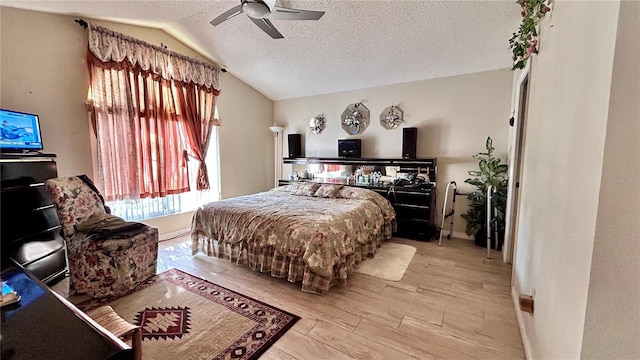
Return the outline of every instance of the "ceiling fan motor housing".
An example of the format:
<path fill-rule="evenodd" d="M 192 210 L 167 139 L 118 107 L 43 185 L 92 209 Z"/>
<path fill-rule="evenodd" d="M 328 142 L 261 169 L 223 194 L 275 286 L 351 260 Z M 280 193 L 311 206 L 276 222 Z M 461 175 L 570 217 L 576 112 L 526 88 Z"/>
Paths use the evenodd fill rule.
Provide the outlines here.
<path fill-rule="evenodd" d="M 242 11 L 250 17 L 256 19 L 261 19 L 266 17 L 271 14 L 271 12 L 275 6 L 276 0 L 242 0 Z"/>

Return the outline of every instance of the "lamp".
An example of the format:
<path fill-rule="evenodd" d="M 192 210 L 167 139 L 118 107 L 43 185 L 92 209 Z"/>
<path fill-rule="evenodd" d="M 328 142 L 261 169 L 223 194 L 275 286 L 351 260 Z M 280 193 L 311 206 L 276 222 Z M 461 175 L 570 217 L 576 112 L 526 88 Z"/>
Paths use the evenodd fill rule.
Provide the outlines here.
<path fill-rule="evenodd" d="M 274 146 L 274 166 L 275 170 L 274 175 L 275 179 L 275 186 L 278 186 L 278 181 L 281 177 L 281 162 L 282 156 L 281 154 L 282 148 L 280 140 L 279 133 L 283 132 L 284 127 L 274 125 L 269 127 L 269 131 L 270 129 L 274 134 L 275 139 Z"/>

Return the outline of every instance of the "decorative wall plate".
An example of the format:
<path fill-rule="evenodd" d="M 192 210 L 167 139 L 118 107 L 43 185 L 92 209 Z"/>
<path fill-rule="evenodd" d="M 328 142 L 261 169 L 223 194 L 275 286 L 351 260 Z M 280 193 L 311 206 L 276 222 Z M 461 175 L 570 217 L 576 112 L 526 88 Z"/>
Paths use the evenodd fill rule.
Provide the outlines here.
<path fill-rule="evenodd" d="M 326 118 L 324 113 L 320 113 L 311 118 L 310 123 L 309 121 L 309 126 L 312 133 L 317 135 L 322 133 L 326 126 Z"/>
<path fill-rule="evenodd" d="M 341 124 L 343 129 L 350 135 L 362 134 L 369 124 L 370 112 L 368 108 L 361 103 L 355 103 L 347 106 L 341 117 Z"/>
<path fill-rule="evenodd" d="M 391 105 L 383 110 L 380 116 L 380 124 L 388 130 L 395 129 L 402 123 L 403 119 L 403 111 L 395 105 Z"/>

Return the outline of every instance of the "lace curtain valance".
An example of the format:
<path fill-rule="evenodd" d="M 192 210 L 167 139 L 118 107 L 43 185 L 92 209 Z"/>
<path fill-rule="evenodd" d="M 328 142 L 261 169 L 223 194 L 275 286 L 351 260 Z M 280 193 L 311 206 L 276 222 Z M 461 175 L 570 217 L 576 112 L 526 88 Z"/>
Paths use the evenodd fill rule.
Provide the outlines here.
<path fill-rule="evenodd" d="M 88 24 L 89 50 L 99 59 L 103 62 L 112 61 L 121 62 L 126 59 L 133 65 L 137 64 L 144 70 L 159 74 L 163 79 L 181 81 L 187 83 L 191 82 L 213 88 L 220 92 L 219 77 L 220 67 L 212 65 L 145 42 L 99 26 Z"/>

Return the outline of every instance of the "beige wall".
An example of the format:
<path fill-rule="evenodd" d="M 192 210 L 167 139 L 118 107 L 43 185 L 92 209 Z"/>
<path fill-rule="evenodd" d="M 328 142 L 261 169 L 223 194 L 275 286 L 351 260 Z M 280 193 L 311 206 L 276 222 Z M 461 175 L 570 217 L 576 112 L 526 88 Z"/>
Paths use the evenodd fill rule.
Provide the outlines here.
<path fill-rule="evenodd" d="M 609 222 L 620 214 L 620 209 L 604 213 L 598 209 L 603 171 L 603 155 L 605 151 L 613 59 L 619 4 L 615 2 L 593 2 L 555 1 L 551 19 L 545 19 L 541 25 L 540 53 L 532 59 L 529 107 L 525 143 L 523 177 L 521 184 L 521 201 L 514 269 L 514 288 L 516 293 L 535 294 L 535 312 L 533 316 L 522 315 L 523 335 L 527 352 L 533 359 L 578 359 L 581 355 L 594 243 L 597 221 Z M 618 239 L 606 242 L 616 248 Z M 618 170 L 621 163 L 608 164 Z"/>
<path fill-rule="evenodd" d="M 61 177 L 82 173 L 93 174 L 93 167 L 91 158 L 90 133 L 84 104 L 88 87 L 88 75 L 84 57 L 87 46 L 87 32 L 74 22 L 75 17 L 0 7 L 0 106 L 15 110 L 40 114 L 45 152 L 57 154 L 58 172 Z M 218 100 L 218 108 L 223 125 L 220 129 L 221 185 L 223 198 L 266 190 L 272 186 L 273 162 L 272 156 L 273 138 L 267 127 L 272 123 L 272 101 L 267 98 L 230 74 L 221 74 L 221 94 Z M 208 60 L 161 30 L 96 20 L 95 23 L 157 45 L 164 44 L 171 50 L 203 60 Z M 189 213 L 147 221 L 151 225 L 159 227 L 161 234 L 189 228 Z"/>
<path fill-rule="evenodd" d="M 640 62 L 640 40 L 640 2 L 624 1 L 620 4 L 619 20 L 616 40 L 608 118 L 606 132 L 603 169 L 602 174 L 587 304 L 582 355 L 582 359 L 640 359 L 640 306 L 637 302 L 640 298 L 640 183 Z"/>
<path fill-rule="evenodd" d="M 219 98 L 218 103 L 219 113 L 222 124 L 220 128 L 220 149 L 222 198 L 228 198 L 267 190 L 273 187 L 274 162 L 273 157 L 273 134 L 269 129 L 273 120 L 273 102 L 254 89 L 227 72 L 222 75 L 222 93 Z"/>
<path fill-rule="evenodd" d="M 402 127 L 418 127 L 417 157 L 438 157 L 438 217 L 441 217 L 445 185 L 451 181 L 456 181 L 460 191 L 471 190 L 470 186 L 463 183 L 468 177 L 467 171 L 477 169 L 477 163 L 471 156 L 483 150 L 487 136 L 491 136 L 499 156 L 506 162 L 508 131 L 507 121 L 510 116 L 512 73 L 507 69 L 393 85 L 275 102 L 274 107 L 274 120 L 279 125 L 285 126 L 283 146 L 286 157 L 288 144 L 286 134 L 302 133 L 304 154 L 308 157 L 337 157 L 337 139 L 362 138 L 362 157 L 402 157 Z M 340 127 L 340 116 L 348 104 L 361 102 L 371 111 L 371 123 L 362 135 L 350 136 Z M 399 106 L 404 112 L 404 122 L 397 130 L 387 130 L 380 125 L 380 115 L 384 109 L 393 104 Z M 319 113 L 325 113 L 327 117 L 327 129 L 317 136 L 310 132 L 308 125 L 311 117 Z M 467 201 L 461 195 L 456 205 L 455 235 L 464 236 L 465 221 L 458 216 L 465 211 Z M 287 177 L 292 171 L 291 165 L 284 165 L 282 176 Z"/>
<path fill-rule="evenodd" d="M 62 176 L 76 174 L 92 174 L 92 167 L 87 113 L 84 103 L 87 94 L 88 84 L 87 68 L 84 61 L 87 39 L 86 32 L 69 17 L 0 7 L 0 60 L 1 66 L 0 103 L 3 108 L 39 114 L 40 118 L 45 152 L 57 154 L 58 173 Z"/>

